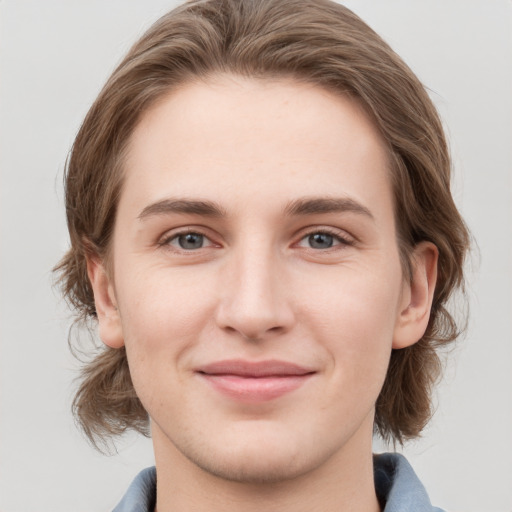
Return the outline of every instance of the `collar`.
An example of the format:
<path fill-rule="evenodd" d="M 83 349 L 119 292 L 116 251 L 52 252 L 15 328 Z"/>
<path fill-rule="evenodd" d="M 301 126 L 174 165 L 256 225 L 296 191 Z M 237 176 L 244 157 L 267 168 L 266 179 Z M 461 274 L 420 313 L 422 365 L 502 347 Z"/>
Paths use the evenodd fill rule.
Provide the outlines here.
<path fill-rule="evenodd" d="M 383 453 L 385 454 L 374 455 L 374 476 L 376 493 L 383 512 L 444 512 L 440 509 L 432 506 L 426 491 L 411 466 L 403 455 L 395 453 Z"/>

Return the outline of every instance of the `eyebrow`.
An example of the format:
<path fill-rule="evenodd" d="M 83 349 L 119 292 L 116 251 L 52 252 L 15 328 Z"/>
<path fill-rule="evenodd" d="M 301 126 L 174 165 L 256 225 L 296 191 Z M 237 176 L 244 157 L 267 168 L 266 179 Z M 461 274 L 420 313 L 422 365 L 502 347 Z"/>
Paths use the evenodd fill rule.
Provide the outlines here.
<path fill-rule="evenodd" d="M 222 207 L 215 202 L 199 200 L 179 199 L 166 199 L 152 204 L 144 208 L 141 212 L 138 217 L 141 221 L 149 217 L 176 213 L 197 215 L 216 218 L 226 216 L 226 213 Z"/>
<path fill-rule="evenodd" d="M 363 215 L 372 219 L 374 218 L 370 210 L 358 202 L 350 198 L 312 197 L 314 198 L 299 198 L 288 203 L 284 210 L 285 215 L 290 216 L 304 216 L 317 214 L 350 212 Z M 187 214 L 217 218 L 227 217 L 226 211 L 218 204 L 214 202 L 205 200 L 179 199 L 165 199 L 147 206 L 142 210 L 138 217 L 141 221 L 149 217 L 175 213 L 182 214 Z"/>
<path fill-rule="evenodd" d="M 286 215 L 294 216 L 311 215 L 316 214 L 349 212 L 363 215 L 373 219 L 374 218 L 371 212 L 368 208 L 351 198 L 327 198 L 321 197 L 317 198 L 302 198 L 292 201 L 286 206 L 285 211 Z"/>

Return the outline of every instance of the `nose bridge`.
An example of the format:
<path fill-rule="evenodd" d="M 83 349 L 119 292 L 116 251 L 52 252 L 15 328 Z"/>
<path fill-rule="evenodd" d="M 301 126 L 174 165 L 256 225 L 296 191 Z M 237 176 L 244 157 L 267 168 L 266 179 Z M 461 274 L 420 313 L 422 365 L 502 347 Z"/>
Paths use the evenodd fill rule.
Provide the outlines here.
<path fill-rule="evenodd" d="M 293 315 L 283 283 L 284 273 L 283 263 L 278 252 L 269 240 L 263 240 L 248 236 L 233 249 L 225 269 L 227 275 L 226 284 L 219 306 L 218 316 L 219 324 L 225 329 L 236 331 L 247 339 L 260 339 L 271 332 L 284 331 L 289 327 Z"/>

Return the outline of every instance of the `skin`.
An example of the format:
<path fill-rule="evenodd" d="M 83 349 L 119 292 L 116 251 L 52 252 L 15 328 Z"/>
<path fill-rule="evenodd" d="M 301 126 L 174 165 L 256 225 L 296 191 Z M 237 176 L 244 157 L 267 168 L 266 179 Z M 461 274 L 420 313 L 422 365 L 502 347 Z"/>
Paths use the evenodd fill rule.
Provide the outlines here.
<path fill-rule="evenodd" d="M 92 257 L 87 264 L 95 294 L 101 339 L 112 348 L 126 347 L 134 386 L 151 419 L 158 479 L 157 502 L 158 511 L 274 510 L 379 511 L 374 489 L 371 453 L 374 405 L 385 378 L 391 349 L 409 346 L 422 337 L 428 321 L 436 275 L 437 250 L 431 243 L 420 243 L 414 251 L 412 281 L 404 280 L 398 252 L 387 149 L 379 133 L 357 102 L 313 86 L 286 80 L 273 81 L 220 76 L 205 82 L 187 84 L 169 94 L 143 116 L 131 139 L 111 251 L 112 271 L 108 274 L 102 261 Z M 313 372 L 299 387 L 274 399 L 246 401 L 221 393 L 196 370 L 206 364 L 227 359 L 254 361 L 278 360 L 294 363 Z M 190 201 L 215 203 L 216 214 L 190 209 Z"/>

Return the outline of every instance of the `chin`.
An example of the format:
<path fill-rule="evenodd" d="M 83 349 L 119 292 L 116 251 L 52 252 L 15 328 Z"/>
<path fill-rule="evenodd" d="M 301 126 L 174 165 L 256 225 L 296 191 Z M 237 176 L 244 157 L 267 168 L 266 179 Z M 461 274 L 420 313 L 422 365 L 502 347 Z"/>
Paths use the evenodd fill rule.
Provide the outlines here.
<path fill-rule="evenodd" d="M 258 422 L 258 425 L 244 422 L 238 422 L 228 427 L 216 429 L 212 428 L 207 432 L 188 432 L 187 436 L 180 435 L 170 436 L 161 431 L 153 432 L 153 439 L 157 433 L 158 445 L 165 444 L 169 449 L 172 445 L 176 457 L 179 453 L 191 462 L 193 466 L 210 475 L 226 481 L 248 484 L 270 484 L 291 480 L 317 467 L 322 461 L 322 457 L 317 451 L 317 443 L 312 439 L 304 439 L 304 436 L 290 435 L 290 432 L 273 422 Z"/>
<path fill-rule="evenodd" d="M 190 454 L 186 455 L 196 466 L 211 475 L 229 481 L 244 484 L 275 484 L 296 478 L 306 473 L 312 469 L 305 461 L 297 461 L 292 455 L 281 453 L 272 455 L 260 450 L 250 450 L 250 454 L 245 452 L 233 453 L 220 453 L 216 453 Z"/>
<path fill-rule="evenodd" d="M 317 443 L 312 439 L 302 439 L 298 436 L 291 436 L 289 432 L 281 432 L 279 428 L 269 429 L 270 425 L 259 425 L 259 432 L 248 428 L 249 432 L 231 431 L 231 435 L 223 436 L 223 439 L 211 438 L 207 442 L 197 443 L 186 443 L 181 446 L 175 445 L 182 454 L 197 467 L 209 474 L 227 481 L 249 484 L 272 484 L 294 479 L 315 469 L 323 463 L 329 456 L 318 451 Z"/>

